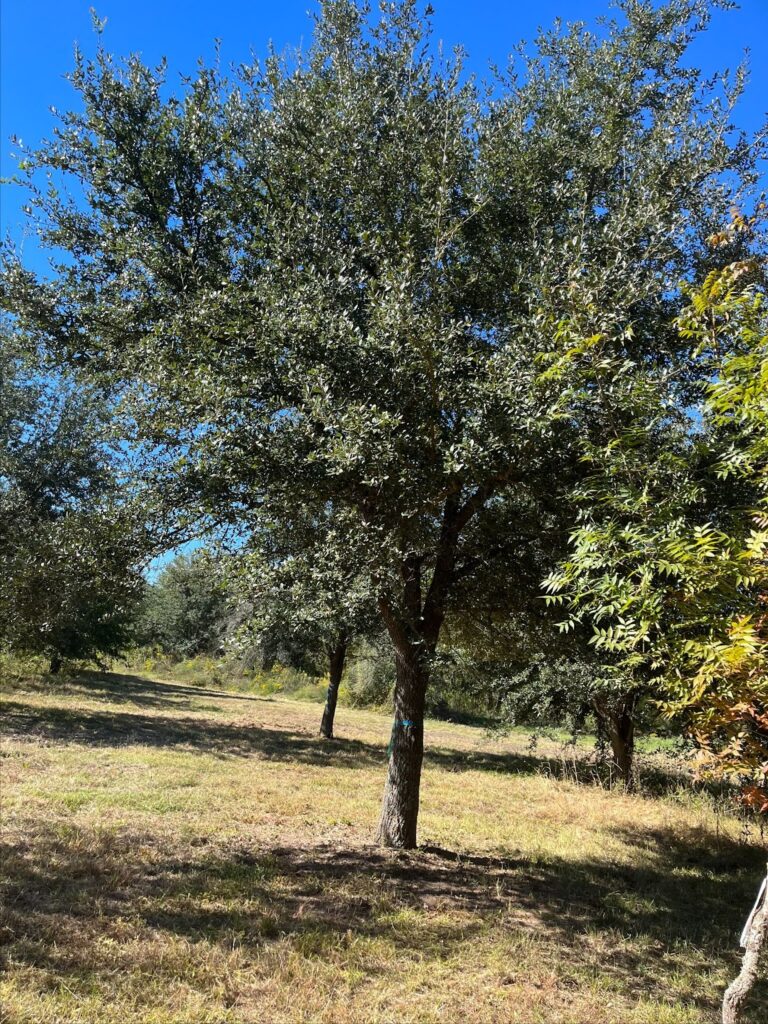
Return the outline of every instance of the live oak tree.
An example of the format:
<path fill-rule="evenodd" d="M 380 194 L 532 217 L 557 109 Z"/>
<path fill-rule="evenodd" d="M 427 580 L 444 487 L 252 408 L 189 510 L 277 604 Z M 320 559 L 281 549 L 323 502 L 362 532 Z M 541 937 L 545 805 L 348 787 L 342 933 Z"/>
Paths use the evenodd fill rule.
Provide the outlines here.
<path fill-rule="evenodd" d="M 377 19 L 364 3 L 330 0 L 323 4 L 308 53 L 245 67 L 231 84 L 206 67 L 170 96 L 163 66 L 152 71 L 135 58 L 119 64 L 102 50 L 93 62 L 78 57 L 73 79 L 82 108 L 62 117 L 53 140 L 21 158 L 42 243 L 55 254 L 51 279 L 36 276 L 10 250 L 5 254 L 1 294 L 25 331 L 56 347 L 83 372 L 120 391 L 126 413 L 150 443 L 176 451 L 178 472 L 210 514 L 226 521 L 320 516 L 331 503 L 343 526 L 334 541 L 368 579 L 396 657 L 395 722 L 378 839 L 396 847 L 415 845 L 426 691 L 444 620 L 463 588 L 499 572 L 516 578 L 515 554 L 526 541 L 532 506 L 555 507 L 579 470 L 581 431 L 599 435 L 615 411 L 608 392 L 589 396 L 606 413 L 585 429 L 583 416 L 559 414 L 557 381 L 543 377 L 536 358 L 552 351 L 552 336 L 562 318 L 587 326 L 596 307 L 612 325 L 634 325 L 620 337 L 626 359 L 662 366 L 680 359 L 679 337 L 665 326 L 681 300 L 678 283 L 709 257 L 703 240 L 754 167 L 755 151 L 730 129 L 730 111 L 741 81 L 706 83 L 684 63 L 685 49 L 710 16 L 706 0 L 674 0 L 662 5 L 624 0 L 620 19 L 595 34 L 578 25 L 542 34 L 531 56 L 519 53 L 488 91 L 475 87 L 455 60 L 434 59 L 426 21 L 410 0 L 383 5 Z"/>
<path fill-rule="evenodd" d="M 75 388 L 72 381 L 55 373 L 46 373 L 8 327 L 0 335 L 0 644 L 16 653 L 48 657 L 52 673 L 58 672 L 64 659 L 116 655 L 129 640 L 134 610 L 144 585 L 140 570 L 146 540 L 143 528 L 132 518 L 118 492 L 118 477 L 105 440 L 103 403 L 90 391 Z"/>
<path fill-rule="evenodd" d="M 222 646 L 226 630 L 227 614 L 227 596 L 217 576 L 216 563 L 212 563 L 207 551 L 202 549 L 189 554 L 179 554 L 162 569 L 155 580 L 147 587 L 137 621 L 137 641 L 142 644 L 154 645 L 173 658 L 184 659 L 203 654 L 215 654 Z"/>
<path fill-rule="evenodd" d="M 590 717 L 594 722 L 597 736 L 596 745 L 600 759 L 609 769 L 608 782 L 621 781 L 628 789 L 634 786 L 634 761 L 635 741 L 638 724 L 649 726 L 661 716 L 648 713 L 647 691 L 635 684 L 624 670 L 604 656 L 558 656 L 550 652 L 545 656 L 540 655 L 519 666 L 512 666 L 496 683 L 500 691 L 499 716 L 503 721 L 546 729 L 554 724 L 568 727 L 574 735 L 588 727 Z"/>
<path fill-rule="evenodd" d="M 233 646 L 243 651 L 256 644 L 292 666 L 316 676 L 328 676 L 328 692 L 318 733 L 333 740 L 337 704 L 348 657 L 355 642 L 365 641 L 381 633 L 381 622 L 366 581 L 351 577 L 341 568 L 334 579 L 340 589 L 328 585 L 327 565 L 314 562 L 318 546 L 313 546 L 310 553 L 300 553 L 277 564 L 270 564 L 252 552 L 240 556 L 241 565 L 234 574 L 232 589 L 243 623 L 233 639 Z M 310 586 L 317 574 L 322 574 L 323 582 Z"/>
<path fill-rule="evenodd" d="M 519 576 L 484 581 L 476 594 L 461 593 L 462 614 L 450 616 L 444 629 L 448 660 L 455 662 L 468 687 L 491 710 L 501 725 L 524 724 L 536 729 L 565 726 L 574 734 L 594 725 L 598 757 L 608 768 L 607 782 L 619 781 L 629 788 L 634 784 L 633 768 L 636 727 L 658 725 L 660 715 L 647 699 L 648 686 L 629 673 L 613 653 L 595 649 L 589 627 L 565 631 L 543 602 L 530 602 L 534 581 L 541 582 L 568 553 L 562 532 L 569 533 L 576 519 L 578 505 L 561 499 L 564 513 L 551 522 L 539 521 L 517 564 L 517 573 L 535 574 L 522 595 L 518 591 Z"/>
<path fill-rule="evenodd" d="M 328 678 L 328 691 L 319 730 L 321 735 L 332 740 L 339 692 L 350 650 L 355 643 L 379 639 L 382 628 L 370 582 L 340 542 L 341 523 L 329 505 L 319 517 L 302 517 L 298 507 L 280 521 L 256 523 L 248 539 L 226 563 L 226 581 L 235 616 L 241 623 L 233 638 L 233 645 L 244 652 L 256 645 L 297 667 Z"/>

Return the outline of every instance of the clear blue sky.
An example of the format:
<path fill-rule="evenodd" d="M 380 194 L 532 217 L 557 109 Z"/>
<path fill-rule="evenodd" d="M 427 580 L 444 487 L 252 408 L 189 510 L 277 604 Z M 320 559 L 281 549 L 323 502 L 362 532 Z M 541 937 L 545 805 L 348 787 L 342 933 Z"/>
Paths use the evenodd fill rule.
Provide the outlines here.
<path fill-rule="evenodd" d="M 73 92 L 63 76 L 71 67 L 75 41 L 88 53 L 96 47 L 88 8 L 94 4 L 101 18 L 108 18 L 103 41 L 110 51 L 121 54 L 137 51 L 151 64 L 166 55 L 172 72 L 193 72 L 197 57 L 212 58 L 215 38 L 221 39 L 223 65 L 248 60 L 251 50 L 262 56 L 270 40 L 279 49 L 306 41 L 312 32 L 308 12 L 318 8 L 309 0 L 57 0 L 0 0 L 0 90 L 0 164 L 4 175 L 13 171 L 9 135 L 14 134 L 33 145 L 51 131 L 50 105 L 63 109 L 72 106 Z M 501 64 L 519 39 L 532 39 L 538 25 L 549 25 L 555 19 L 592 21 L 608 8 L 607 0 L 468 0 L 433 0 L 436 34 L 448 48 L 460 43 L 468 50 L 471 68 L 482 74 L 490 61 Z M 768 0 L 743 0 L 739 11 L 717 12 L 707 35 L 698 41 L 694 60 L 707 72 L 737 65 L 747 47 L 751 52 L 751 82 L 736 119 L 740 127 L 755 129 L 768 113 Z M 18 230 L 22 197 L 15 188 L 5 187 L 0 210 L 2 233 Z"/>

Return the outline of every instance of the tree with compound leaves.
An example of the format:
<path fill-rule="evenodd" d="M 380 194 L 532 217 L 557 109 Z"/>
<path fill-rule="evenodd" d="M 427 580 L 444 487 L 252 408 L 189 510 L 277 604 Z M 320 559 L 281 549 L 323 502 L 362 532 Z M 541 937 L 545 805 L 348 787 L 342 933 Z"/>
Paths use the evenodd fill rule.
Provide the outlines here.
<path fill-rule="evenodd" d="M 2 274 L 2 299 L 30 334 L 43 337 L 95 378 L 120 385 L 128 415 L 153 443 L 179 452 L 178 468 L 207 510 L 224 520 L 306 521 L 332 504 L 343 525 L 334 543 L 367 576 L 396 658 L 395 721 L 378 838 L 385 845 L 416 844 L 425 698 L 443 624 L 461 589 L 499 572 L 516 576 L 515 554 L 525 542 L 532 506 L 545 522 L 578 473 L 580 423 L 556 413 L 559 384 L 542 379 L 536 356 L 551 351 L 552 326 L 572 315 L 576 296 L 635 329 L 622 337 L 626 359 L 665 364 L 681 358 L 679 337 L 665 326 L 682 300 L 677 283 L 708 257 L 703 238 L 753 170 L 755 151 L 730 131 L 730 109 L 741 82 L 706 84 L 683 62 L 687 46 L 710 17 L 707 0 L 624 1 L 621 19 L 596 35 L 577 25 L 542 33 L 531 56 L 518 55 L 487 97 L 462 72 L 460 57 L 446 63 L 432 58 L 427 24 L 411 1 L 383 5 L 377 19 L 364 2 L 324 2 L 307 54 L 251 65 L 232 86 L 207 69 L 168 97 L 164 69 L 146 69 L 136 57 L 120 65 L 102 50 L 92 63 L 79 57 L 73 79 L 83 108 L 64 117 L 54 140 L 22 158 L 43 243 L 68 252 L 51 281 L 36 276 L 8 251 Z M 86 204 L 67 196 L 66 180 L 75 180 Z M 38 189 L 36 174 L 47 169 L 55 181 Z"/>
<path fill-rule="evenodd" d="M 767 441 L 766 382 L 768 323 L 765 316 L 764 275 L 759 258 L 734 262 L 708 275 L 676 322 L 681 335 L 691 344 L 691 360 L 704 364 L 698 406 L 673 417 L 665 384 L 641 373 L 624 385 L 628 419 L 606 448 L 585 452 L 593 471 L 582 488 L 583 511 L 568 560 L 546 582 L 553 601 L 566 604 L 570 614 L 564 625 L 589 624 L 596 649 L 614 657 L 629 676 L 638 672 L 653 681 L 664 711 L 671 716 L 683 716 L 700 750 L 703 769 L 739 778 L 749 803 L 768 808 L 766 776 L 767 731 L 763 708 L 768 695 L 765 655 L 765 595 L 768 585 L 765 497 Z M 585 373 L 584 353 L 570 345 L 576 378 Z M 601 372 L 613 373 L 608 344 L 599 355 Z"/>
<path fill-rule="evenodd" d="M 698 749 L 701 774 L 736 780 L 745 802 L 763 814 L 768 808 L 768 382 L 768 318 L 765 248 L 755 242 L 753 255 L 713 271 L 689 294 L 689 304 L 677 319 L 677 330 L 690 346 L 690 362 L 702 367 L 698 403 L 684 415 L 670 415 L 669 378 L 639 369 L 622 386 L 628 418 L 606 449 L 586 453 L 593 471 L 584 488 L 584 512 L 568 560 L 547 582 L 553 598 L 567 601 L 572 621 L 591 624 L 595 646 L 617 657 L 627 673 L 652 678 L 659 707 L 670 718 L 681 718 Z M 724 996 L 723 1021 L 736 1024 L 754 981 L 768 926 L 765 898 L 750 918 L 743 940 L 746 950 L 742 972 Z M 570 338 L 563 379 L 577 389 L 599 372 L 615 379 L 616 357 L 607 338 L 601 341 L 599 355 Z M 727 229 L 712 236 L 713 250 L 727 246 L 734 236 L 753 235 L 756 220 L 736 213 Z"/>

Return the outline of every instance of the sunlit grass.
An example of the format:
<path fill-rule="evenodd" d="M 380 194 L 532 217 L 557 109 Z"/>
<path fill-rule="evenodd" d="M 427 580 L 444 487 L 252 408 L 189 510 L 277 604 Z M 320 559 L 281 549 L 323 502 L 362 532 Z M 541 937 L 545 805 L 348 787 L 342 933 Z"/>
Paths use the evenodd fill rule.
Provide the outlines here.
<path fill-rule="evenodd" d="M 545 739 L 531 752 L 522 733 L 495 740 L 480 729 L 429 721 L 418 853 L 390 855 L 370 845 L 378 811 L 390 724 L 383 714 L 340 709 L 337 743 L 317 739 L 317 705 L 126 677 L 86 674 L 52 685 L 17 680 L 4 688 L 2 762 L 4 907 L 0 935 L 5 961 L 0 997 L 9 1023 L 128 1022 L 218 1024 L 257 1022 L 460 1022 L 692 1024 L 714 1021 L 721 991 L 738 963 L 737 936 L 764 864 L 759 836 L 701 792 L 673 779 L 666 793 L 634 795 L 576 781 L 561 746 Z M 752 1004 L 755 1023 L 768 1011 L 765 985 Z"/>

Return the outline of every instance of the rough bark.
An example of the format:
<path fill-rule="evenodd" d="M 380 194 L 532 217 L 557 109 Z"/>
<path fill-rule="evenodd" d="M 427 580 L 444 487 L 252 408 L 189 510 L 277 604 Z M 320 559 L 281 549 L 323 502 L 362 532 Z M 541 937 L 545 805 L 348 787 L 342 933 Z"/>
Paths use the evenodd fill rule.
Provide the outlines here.
<path fill-rule="evenodd" d="M 612 756 L 611 761 L 612 766 L 618 776 L 628 789 L 633 787 L 634 779 L 633 773 L 634 755 L 634 736 L 635 732 L 634 711 L 635 701 L 633 697 L 628 697 L 612 706 L 596 701 L 594 705 L 599 724 L 610 744 Z"/>
<path fill-rule="evenodd" d="M 741 1024 L 744 1005 L 757 979 L 761 952 L 768 936 L 768 894 L 762 889 L 758 904 L 750 915 L 743 939 L 745 951 L 740 972 L 726 991 L 723 1002 L 722 1020 L 723 1024 Z"/>
<path fill-rule="evenodd" d="M 401 562 L 402 598 L 395 610 L 386 596 L 379 599 L 379 608 L 395 649 L 396 675 L 393 730 L 389 751 L 388 772 L 376 841 L 382 845 L 407 849 L 416 847 L 420 783 L 424 744 L 423 719 L 431 661 L 435 653 L 445 615 L 447 599 L 456 580 L 457 553 L 462 530 L 493 494 L 502 479 L 497 478 L 479 487 L 461 503 L 459 490 L 445 498 L 439 539 L 435 550 L 431 578 L 427 581 L 425 569 L 430 560 L 425 553 L 410 550 Z"/>
<path fill-rule="evenodd" d="M 62 658 L 57 654 L 53 654 L 50 660 L 49 669 L 49 673 L 53 675 L 57 674 L 60 672 L 62 665 Z"/>
<path fill-rule="evenodd" d="M 346 638 L 340 638 L 335 647 L 329 653 L 329 683 L 325 705 L 320 728 L 320 734 L 327 739 L 332 739 L 339 687 L 343 676 L 347 647 Z"/>
<path fill-rule="evenodd" d="M 613 764 L 620 778 L 629 789 L 633 783 L 634 733 L 634 721 L 630 713 L 624 712 L 617 716 L 611 716 L 608 729 L 608 733 L 613 755 Z"/>
<path fill-rule="evenodd" d="M 408 653 L 398 652 L 396 658 L 396 678 L 393 727 L 389 751 L 388 773 L 385 787 L 380 820 L 376 839 L 380 845 L 408 849 L 416 847 L 421 772 L 424 744 L 423 720 L 428 671 L 414 651 Z"/>

